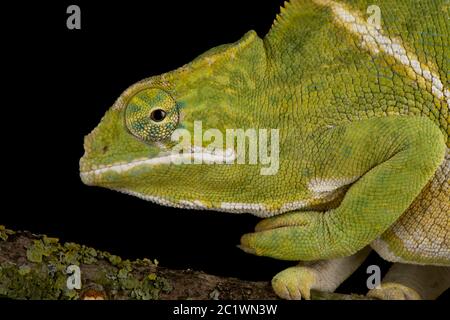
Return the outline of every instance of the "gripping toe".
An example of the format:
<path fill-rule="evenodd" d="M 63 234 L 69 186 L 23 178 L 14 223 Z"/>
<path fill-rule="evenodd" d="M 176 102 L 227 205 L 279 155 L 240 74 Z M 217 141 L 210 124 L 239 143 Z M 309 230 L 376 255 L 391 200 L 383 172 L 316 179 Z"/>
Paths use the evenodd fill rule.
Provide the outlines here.
<path fill-rule="evenodd" d="M 310 292 L 314 285 L 316 281 L 316 275 L 314 271 L 306 267 L 293 267 L 282 271 L 275 276 L 272 280 L 272 286 L 275 292 L 280 298 L 290 300 L 310 299 Z"/>
<path fill-rule="evenodd" d="M 367 295 L 369 297 L 384 300 L 421 300 L 421 296 L 413 289 L 401 284 L 392 282 L 390 283 L 385 283 L 380 285 L 380 288 L 376 288 L 369 291 Z"/>

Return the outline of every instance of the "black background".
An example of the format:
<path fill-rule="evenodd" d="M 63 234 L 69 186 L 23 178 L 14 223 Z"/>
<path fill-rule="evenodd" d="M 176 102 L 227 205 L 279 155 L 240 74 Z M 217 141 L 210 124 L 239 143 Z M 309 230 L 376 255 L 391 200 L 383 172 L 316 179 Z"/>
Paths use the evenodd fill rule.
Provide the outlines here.
<path fill-rule="evenodd" d="M 2 112 L 4 147 L 2 157 L 5 162 L 2 197 L 4 205 L 0 222 L 10 228 L 48 234 L 64 241 L 75 241 L 131 259 L 144 257 L 157 258 L 163 266 L 181 269 L 189 268 L 214 274 L 252 280 L 270 280 L 273 275 L 294 263 L 253 256 L 242 252 L 236 247 L 242 234 L 251 231 L 259 219 L 248 215 L 236 215 L 213 212 L 199 212 L 162 207 L 136 198 L 104 189 L 84 186 L 79 179 L 78 162 L 83 153 L 83 137 L 95 127 L 102 116 L 124 89 L 143 78 L 172 70 L 188 62 L 211 47 L 238 40 L 247 30 L 254 29 L 262 38 L 269 29 L 282 1 L 141 1 L 61 1 L 27 4 L 22 3 L 10 8 L 3 7 L 1 14 L 4 23 L 2 40 L 3 64 Z M 339 288 L 339 292 L 366 293 L 366 269 L 369 264 L 378 264 L 385 273 L 389 265 L 373 253 L 362 267 Z M 71 3 L 81 6 L 81 30 L 67 30 L 66 25 L 66 9 Z"/>

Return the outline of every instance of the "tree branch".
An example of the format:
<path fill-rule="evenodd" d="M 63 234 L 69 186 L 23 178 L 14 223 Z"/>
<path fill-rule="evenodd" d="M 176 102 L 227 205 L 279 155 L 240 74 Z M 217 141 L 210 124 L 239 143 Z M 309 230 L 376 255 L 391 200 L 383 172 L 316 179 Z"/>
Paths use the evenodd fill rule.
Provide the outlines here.
<path fill-rule="evenodd" d="M 158 266 L 158 262 L 147 259 L 139 259 L 135 261 L 124 260 L 112 254 L 74 243 L 60 243 L 58 239 L 26 232 L 15 232 L 0 225 L 0 296 L 15 299 L 171 299 L 227 299 L 234 300 L 257 299 L 277 299 L 269 282 L 254 282 L 216 276 L 190 270 L 173 270 Z M 319 292 L 312 292 L 312 300 L 349 300 L 368 299 L 362 296 Z M 69 276 L 66 268 L 71 265 L 79 266 L 82 283 L 81 289 L 69 289 L 67 283 Z"/>

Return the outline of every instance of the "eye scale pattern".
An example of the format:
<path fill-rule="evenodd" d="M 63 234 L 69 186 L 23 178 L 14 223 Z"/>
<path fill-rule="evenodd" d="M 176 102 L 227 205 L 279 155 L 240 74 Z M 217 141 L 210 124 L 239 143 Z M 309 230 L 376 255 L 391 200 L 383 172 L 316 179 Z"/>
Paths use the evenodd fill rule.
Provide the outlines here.
<path fill-rule="evenodd" d="M 450 102 L 450 30 L 447 1 L 381 0 L 376 2 L 381 14 L 380 26 L 369 23 L 366 9 L 374 4 L 367 0 L 291 0 L 282 7 L 268 34 L 261 38 L 252 30 L 236 42 L 213 48 L 176 70 L 140 81 L 129 88 L 120 96 L 99 124 L 85 139 L 85 154 L 80 161 L 81 178 L 86 184 L 103 186 L 167 206 L 200 210 L 211 210 L 253 214 L 263 218 L 253 232 L 242 236 L 239 247 L 246 252 L 278 259 L 297 261 L 297 265 L 280 272 L 272 280 L 273 289 L 281 297 L 289 299 L 309 298 L 311 289 L 333 291 L 362 263 L 372 248 L 384 259 L 395 263 L 379 287 L 367 293 L 381 299 L 433 299 L 450 287 Z M 279 170 L 275 175 L 265 176 L 259 174 L 263 164 L 235 163 L 212 165 L 204 162 L 176 165 L 171 161 L 170 150 L 175 146 L 169 137 L 178 127 L 186 130 L 191 138 L 198 120 L 205 130 L 216 130 L 224 136 L 227 129 L 252 129 L 271 128 L 279 130 L 280 141 Z M 203 140 L 185 155 L 189 159 L 216 159 L 218 155 L 207 151 L 209 142 Z"/>
<path fill-rule="evenodd" d="M 130 100 L 126 108 L 125 119 L 128 128 L 133 135 L 145 141 L 156 141 L 168 138 L 175 129 L 178 123 L 179 117 L 178 110 L 175 102 L 170 95 L 162 90 L 155 88 L 143 90 L 135 94 Z"/>

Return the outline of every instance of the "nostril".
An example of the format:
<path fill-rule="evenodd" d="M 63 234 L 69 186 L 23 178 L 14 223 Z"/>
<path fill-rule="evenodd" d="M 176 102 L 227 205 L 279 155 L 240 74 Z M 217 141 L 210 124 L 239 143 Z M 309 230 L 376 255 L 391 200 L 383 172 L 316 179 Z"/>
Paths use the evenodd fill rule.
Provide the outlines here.
<path fill-rule="evenodd" d="M 104 147 L 103 145 L 102 152 L 104 155 L 107 151 L 108 153 L 109 148 L 106 144 Z"/>

